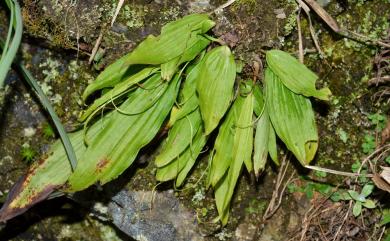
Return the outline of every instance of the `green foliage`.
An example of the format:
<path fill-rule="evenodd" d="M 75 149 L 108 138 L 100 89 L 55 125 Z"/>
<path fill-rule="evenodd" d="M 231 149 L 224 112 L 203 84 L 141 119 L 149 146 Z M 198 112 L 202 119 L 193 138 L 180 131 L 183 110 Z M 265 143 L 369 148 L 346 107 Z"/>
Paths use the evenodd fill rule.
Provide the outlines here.
<path fill-rule="evenodd" d="M 367 197 L 371 195 L 375 185 L 367 183 L 363 187 L 360 193 L 359 193 L 354 190 L 340 190 L 334 193 L 331 198 L 333 201 L 348 200 L 353 200 L 354 202 L 353 210 L 353 214 L 356 218 L 357 217 L 361 214 L 363 207 L 366 208 L 371 209 L 376 208 L 376 203 L 372 200 Z"/>
<path fill-rule="evenodd" d="M 378 113 L 374 113 L 376 114 L 372 114 L 368 115 L 368 118 L 372 124 L 373 125 L 375 126 L 375 130 L 378 131 L 378 132 L 383 130 L 386 126 L 386 116 L 382 115 Z"/>
<path fill-rule="evenodd" d="M 43 136 L 46 138 L 53 138 L 55 137 L 55 133 L 53 127 L 48 123 L 47 123 L 43 125 L 42 130 Z"/>
<path fill-rule="evenodd" d="M 204 34 L 215 25 L 206 14 L 193 14 L 163 26 L 160 36 L 149 36 L 132 51 L 107 67 L 85 91 L 83 95 L 84 100 L 97 90 L 103 94 L 87 109 L 80 119 L 86 128 L 71 134 L 70 139 L 79 163 L 72 174 L 71 166 L 66 161 L 67 153 L 59 141 L 54 144 L 47 157 L 37 164 L 32 166 L 20 185 L 16 185 L 9 199 L 0 212 L 0 221 L 5 221 L 21 213 L 37 202 L 44 199 L 53 191 L 72 192 L 83 190 L 96 183 L 104 184 L 116 178 L 132 164 L 140 151 L 155 138 L 170 114 L 169 121 L 164 128 L 168 133 L 155 160 L 157 181 L 175 180 L 177 186 L 182 185 L 213 131 L 218 130 L 213 150 L 210 155 L 209 171 L 206 186 L 213 188 L 219 217 L 223 225 L 227 224 L 232 197 L 242 171 L 254 172 L 258 177 L 265 166 L 268 155 L 278 165 L 277 135 L 303 165 L 309 164 L 316 154 L 318 143 L 317 129 L 309 97 L 313 96 L 327 101 L 331 92 L 327 88 L 315 90 L 316 75 L 290 55 L 281 51 L 268 51 L 264 88 L 250 80 L 242 81 L 235 87 L 236 65 L 233 53 L 226 45 L 204 51 L 212 39 Z M 315 191 L 329 193 L 330 186 L 312 183 L 303 189 L 309 197 Z M 94 115 L 108 105 L 112 105 L 114 110 L 104 114 L 99 120 L 94 120 Z"/>
<path fill-rule="evenodd" d="M 371 135 L 366 134 L 364 137 L 364 140 L 362 146 L 361 145 L 363 153 L 367 154 L 371 153 L 375 150 L 376 146 L 375 137 Z"/>
<path fill-rule="evenodd" d="M 37 155 L 37 153 L 32 147 L 28 146 L 23 146 L 20 153 L 21 153 L 21 155 L 22 159 L 28 163 L 30 163 L 34 160 Z"/>

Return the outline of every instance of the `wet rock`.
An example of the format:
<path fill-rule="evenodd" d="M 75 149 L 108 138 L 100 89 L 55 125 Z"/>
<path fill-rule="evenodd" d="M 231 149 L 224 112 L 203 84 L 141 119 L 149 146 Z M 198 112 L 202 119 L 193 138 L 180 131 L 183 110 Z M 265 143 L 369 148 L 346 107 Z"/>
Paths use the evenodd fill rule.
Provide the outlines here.
<path fill-rule="evenodd" d="M 197 231 L 197 226 L 196 217 L 194 213 L 183 206 L 171 191 L 166 191 L 155 193 L 151 191 L 136 191 L 132 192 L 123 190 L 113 197 L 112 201 L 108 206 L 108 213 L 112 216 L 113 222 L 118 228 L 128 235 L 138 240 L 156 241 L 193 240 L 203 240 L 203 238 Z"/>

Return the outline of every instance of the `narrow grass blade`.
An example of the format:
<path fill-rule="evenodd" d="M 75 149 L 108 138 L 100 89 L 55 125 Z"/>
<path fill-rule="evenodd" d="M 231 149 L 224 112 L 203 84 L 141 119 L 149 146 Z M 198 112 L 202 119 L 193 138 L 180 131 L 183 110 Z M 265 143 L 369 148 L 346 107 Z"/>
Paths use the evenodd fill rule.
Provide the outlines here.
<path fill-rule="evenodd" d="M 46 95 L 45 95 L 35 79 L 29 71 L 21 64 L 18 65 L 25 79 L 32 88 L 36 93 L 40 101 L 49 114 L 52 119 L 55 126 L 60 136 L 62 142 L 66 151 L 69 161 L 73 170 L 75 170 L 77 165 L 77 158 L 70 141 L 68 136 L 60 120 L 49 101 Z"/>
<path fill-rule="evenodd" d="M 20 45 L 23 31 L 23 25 L 20 6 L 16 0 L 8 1 L 7 2 L 10 7 L 12 19 L 11 21 L 13 28 L 11 28 L 7 31 L 12 31 L 14 30 L 14 34 L 8 48 L 3 48 L 2 57 L 0 63 L 0 89 L 3 88 L 5 79 L 13 61 L 16 55 Z"/>

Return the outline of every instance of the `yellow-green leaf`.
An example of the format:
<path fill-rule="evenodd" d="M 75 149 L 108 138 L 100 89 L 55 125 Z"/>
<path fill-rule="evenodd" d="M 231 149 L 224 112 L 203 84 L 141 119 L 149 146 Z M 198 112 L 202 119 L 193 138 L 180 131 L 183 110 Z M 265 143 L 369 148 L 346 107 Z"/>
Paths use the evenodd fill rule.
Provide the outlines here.
<path fill-rule="evenodd" d="M 268 68 L 265 73 L 266 93 L 267 103 L 271 122 L 277 134 L 287 147 L 304 166 L 310 163 L 314 157 L 318 146 L 318 135 L 313 110 L 309 99 L 293 92 L 283 85 L 280 79 Z"/>
<path fill-rule="evenodd" d="M 206 135 L 212 132 L 217 126 L 219 122 L 224 115 L 228 108 L 232 99 L 233 89 L 236 73 L 236 66 L 233 55 L 227 46 L 220 46 L 207 53 L 202 61 L 202 64 L 200 68 L 200 73 L 197 80 L 197 91 L 199 98 L 199 104 L 205 126 L 205 131 Z"/>
<path fill-rule="evenodd" d="M 242 98 L 234 102 L 222 124 L 219 129 L 218 135 L 215 141 L 214 147 L 214 151 L 213 156 L 211 162 L 207 186 L 211 185 L 215 187 L 219 181 L 224 175 L 228 169 L 232 161 L 233 153 L 233 148 L 235 132 L 236 130 L 235 125 L 239 116 L 243 103 Z"/>
<path fill-rule="evenodd" d="M 148 144 L 152 140 L 159 130 L 170 110 L 177 96 L 180 81 L 180 77 L 176 76 L 170 83 L 161 84 L 161 78 L 151 78 L 145 82 L 144 88 L 137 89 L 119 108 L 126 112 L 130 112 L 137 108 L 145 107 L 149 97 L 163 93 L 158 101 L 152 106 L 140 114 L 136 115 L 126 115 L 122 114 L 118 111 L 114 112 L 109 120 L 104 122 L 99 133 L 91 142 L 86 151 L 79 161 L 77 168 L 69 178 L 67 187 L 65 191 L 69 192 L 73 192 L 81 190 L 99 181 L 104 184 L 115 178 L 131 165 L 141 148 Z"/>
<path fill-rule="evenodd" d="M 266 163 L 269 151 L 269 140 L 271 124 L 269 118 L 267 107 L 265 106 L 256 126 L 256 131 L 254 145 L 254 155 L 253 159 L 254 165 L 254 170 L 256 177 L 258 177 L 261 171 L 264 170 Z"/>
<path fill-rule="evenodd" d="M 102 96 L 94 101 L 92 105 L 87 109 L 79 119 L 79 121 L 85 121 L 91 114 L 95 113 L 98 109 L 102 108 L 106 104 L 116 99 L 121 96 L 133 86 L 138 83 L 142 81 L 159 70 L 159 68 L 145 68 L 143 69 L 137 73 L 127 78 L 122 82 L 118 83 L 115 87 L 107 92 Z"/>
<path fill-rule="evenodd" d="M 158 65 L 166 63 L 178 57 L 177 64 L 187 61 L 196 56 L 193 50 L 199 50 L 205 43 L 208 40 L 199 35 L 204 34 L 216 24 L 208 18 L 210 17 L 206 14 L 193 14 L 169 23 L 162 28 L 161 33 L 158 37 L 153 36 L 149 36 L 143 41 L 131 52 L 125 55 L 107 67 L 96 79 L 93 83 L 88 86 L 83 95 L 84 100 L 92 93 L 97 90 L 107 87 L 112 87 L 122 81 L 129 71 L 129 66 L 134 65 L 143 65 L 147 64 L 154 65 Z M 168 78 L 173 74 L 171 70 L 167 72 L 165 68 L 163 77 Z"/>
<path fill-rule="evenodd" d="M 163 145 L 161 152 L 156 156 L 155 163 L 157 167 L 161 167 L 167 165 L 182 153 L 190 144 L 193 138 L 200 128 L 201 126 L 201 117 L 199 109 L 197 109 L 185 117 L 177 121 L 169 132 L 168 136 Z"/>
<path fill-rule="evenodd" d="M 309 69 L 303 64 L 299 62 L 296 58 L 285 52 L 280 50 L 272 50 L 267 52 L 266 57 L 267 63 L 270 69 L 276 74 L 286 87 L 297 94 L 301 94 L 310 97 L 312 96 L 322 100 L 328 100 L 332 92 L 327 88 L 323 88 L 319 90 L 316 89 L 315 84 L 318 76 Z"/>
<path fill-rule="evenodd" d="M 206 139 L 201 128 L 198 132 L 194 138 L 191 145 L 187 147 L 187 149 L 183 152 L 174 160 L 168 164 L 164 166 L 157 169 L 156 178 L 159 181 L 167 181 L 172 180 L 179 176 L 179 172 L 181 175 L 179 184 L 181 184 L 184 179 L 186 175 L 192 167 L 197 157 L 205 144 Z"/>

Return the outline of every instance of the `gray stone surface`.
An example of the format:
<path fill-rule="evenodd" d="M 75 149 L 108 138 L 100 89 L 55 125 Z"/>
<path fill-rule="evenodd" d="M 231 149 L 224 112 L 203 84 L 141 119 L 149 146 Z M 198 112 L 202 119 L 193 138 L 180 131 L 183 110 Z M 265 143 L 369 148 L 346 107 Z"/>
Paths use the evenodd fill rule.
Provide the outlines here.
<path fill-rule="evenodd" d="M 123 190 L 114 196 L 108 207 L 108 213 L 112 216 L 113 222 L 120 230 L 137 240 L 159 241 L 182 240 L 192 240 L 199 241 L 204 239 L 197 231 L 197 224 L 195 214 L 180 204 L 178 200 L 171 191 L 158 192 L 144 191 L 129 191 Z"/>

